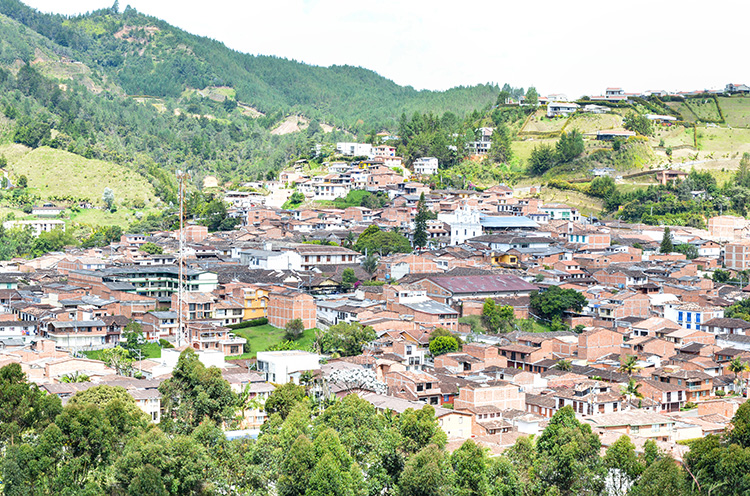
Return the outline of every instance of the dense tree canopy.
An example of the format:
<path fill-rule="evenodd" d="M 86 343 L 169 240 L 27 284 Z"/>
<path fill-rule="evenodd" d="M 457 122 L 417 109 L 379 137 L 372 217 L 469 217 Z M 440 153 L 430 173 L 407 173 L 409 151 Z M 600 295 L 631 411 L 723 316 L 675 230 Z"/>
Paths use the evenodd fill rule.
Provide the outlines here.
<path fill-rule="evenodd" d="M 548 319 L 560 318 L 565 311 L 580 312 L 586 303 L 586 298 L 579 292 L 573 289 L 562 289 L 557 286 L 551 286 L 547 290 L 532 293 L 530 300 L 530 306 L 535 313 L 540 317 Z"/>

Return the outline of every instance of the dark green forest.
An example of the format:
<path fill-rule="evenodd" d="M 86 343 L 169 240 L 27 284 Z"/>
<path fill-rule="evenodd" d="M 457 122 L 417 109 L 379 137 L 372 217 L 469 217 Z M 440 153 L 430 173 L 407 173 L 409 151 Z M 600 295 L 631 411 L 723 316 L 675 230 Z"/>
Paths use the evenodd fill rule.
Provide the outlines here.
<path fill-rule="evenodd" d="M 65 404 L 27 381 L 18 363 L 0 368 L 0 430 L 2 490 L 5 495 L 184 495 L 377 496 L 549 496 L 614 495 L 619 496 L 740 495 L 750 490 L 747 473 L 750 468 L 748 432 L 750 404 L 741 405 L 727 434 L 691 441 L 685 469 L 648 439 L 639 451 L 625 434 L 603 450 L 600 438 L 587 422 L 578 420 L 570 406 L 558 410 L 540 435 L 520 437 L 507 451 L 494 455 L 470 439 L 448 450 L 448 442 L 430 405 L 400 413 L 378 411 L 369 403 L 353 394 L 341 399 L 316 399 L 313 389 L 291 383 L 279 386 L 264 403 L 269 417 L 257 439 L 227 439 L 220 426 L 233 427 L 243 412 L 258 407 L 248 394 L 235 394 L 216 367 L 205 368 L 191 349 L 182 352 L 172 377 L 161 384 L 163 415 L 159 425 L 152 424 L 124 388 L 99 385 L 75 395 Z"/>

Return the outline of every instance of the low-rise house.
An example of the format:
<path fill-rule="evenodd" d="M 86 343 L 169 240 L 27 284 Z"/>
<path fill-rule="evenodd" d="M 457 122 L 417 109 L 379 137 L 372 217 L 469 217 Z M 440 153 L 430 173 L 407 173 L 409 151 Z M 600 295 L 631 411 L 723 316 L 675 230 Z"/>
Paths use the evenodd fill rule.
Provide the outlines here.
<path fill-rule="evenodd" d="M 320 356 L 314 353 L 297 350 L 291 350 L 287 351 L 266 351 L 257 353 L 257 369 L 264 377 L 264 381 L 279 384 L 284 384 L 290 382 L 294 382 L 299 384 L 300 375 L 305 372 L 314 372 L 320 370 Z"/>
<path fill-rule="evenodd" d="M 687 400 L 687 387 L 684 385 L 679 385 L 652 379 L 639 379 L 638 382 L 641 386 L 639 390 L 643 395 L 659 403 L 659 410 L 664 413 L 677 412 L 683 407 Z"/>
<path fill-rule="evenodd" d="M 569 102 L 550 102 L 547 106 L 547 117 L 555 117 L 562 116 L 567 117 L 575 112 L 579 109 L 579 105 L 575 103 Z"/>
<path fill-rule="evenodd" d="M 441 391 L 439 378 L 425 372 L 409 371 L 396 371 L 387 374 L 385 378 L 389 393 L 391 395 L 410 400 L 424 402 L 436 406 L 441 404 L 442 395 Z"/>
<path fill-rule="evenodd" d="M 437 173 L 438 169 L 438 159 L 434 157 L 422 157 L 414 160 L 413 165 L 413 172 L 418 175 L 433 175 Z"/>
<path fill-rule="evenodd" d="M 676 421 L 662 414 L 635 409 L 626 411 L 588 417 L 585 420 L 590 423 L 592 427 L 634 437 L 644 437 L 656 440 L 669 442 L 675 440 L 676 432 Z"/>
<path fill-rule="evenodd" d="M 708 321 L 703 324 L 702 329 L 705 332 L 713 334 L 727 334 L 750 335 L 750 323 L 742 319 L 730 318 L 715 318 Z"/>
<path fill-rule="evenodd" d="M 581 382 L 570 388 L 561 388 L 555 391 L 552 395 L 557 404 L 556 406 L 558 410 L 566 406 L 571 406 L 577 414 L 584 417 L 617 412 L 621 410 L 622 395 L 618 392 L 613 391 L 611 385 L 597 381 L 587 381 Z"/>
<path fill-rule="evenodd" d="M 654 370 L 651 375 L 653 379 L 665 383 L 686 388 L 685 395 L 686 401 L 696 402 L 701 399 L 705 399 L 711 395 L 713 387 L 712 377 L 704 372 L 696 370 L 685 370 L 678 367 L 668 366 Z"/>

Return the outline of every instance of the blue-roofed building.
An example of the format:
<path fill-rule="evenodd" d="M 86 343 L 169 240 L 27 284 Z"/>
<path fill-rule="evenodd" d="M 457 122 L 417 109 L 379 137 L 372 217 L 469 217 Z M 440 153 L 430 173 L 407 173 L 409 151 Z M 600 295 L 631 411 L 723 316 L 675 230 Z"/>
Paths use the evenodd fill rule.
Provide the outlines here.
<path fill-rule="evenodd" d="M 525 216 L 514 216 L 494 215 L 480 214 L 480 223 L 484 232 L 505 231 L 531 231 L 539 229 L 540 225 L 532 220 Z"/>

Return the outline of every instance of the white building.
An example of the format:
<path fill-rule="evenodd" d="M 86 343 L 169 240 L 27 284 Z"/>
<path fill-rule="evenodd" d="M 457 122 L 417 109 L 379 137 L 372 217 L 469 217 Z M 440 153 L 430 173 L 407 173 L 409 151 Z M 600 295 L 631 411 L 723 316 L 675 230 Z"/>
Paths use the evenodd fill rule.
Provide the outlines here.
<path fill-rule="evenodd" d="M 365 143 L 340 142 L 336 144 L 337 153 L 348 156 L 362 156 L 373 157 L 373 148 L 371 144 Z"/>
<path fill-rule="evenodd" d="M 438 159 L 434 157 L 422 157 L 415 160 L 413 164 L 413 169 L 415 174 L 420 175 L 432 175 L 437 173 L 438 169 Z"/>
<path fill-rule="evenodd" d="M 482 229 L 479 210 L 473 209 L 466 204 L 452 213 L 438 213 L 438 220 L 442 221 L 450 226 L 450 244 L 455 245 L 462 244 L 468 240 L 482 234 Z"/>
<path fill-rule="evenodd" d="M 352 187 L 348 184 L 324 182 L 323 183 L 314 184 L 314 198 L 317 200 L 333 200 L 337 198 L 346 197 Z"/>
<path fill-rule="evenodd" d="M 487 127 L 483 127 L 476 130 L 476 141 L 465 143 L 471 155 L 486 155 L 490 150 L 492 143 L 492 135 L 495 129 Z"/>
<path fill-rule="evenodd" d="M 247 266 L 252 269 L 277 270 L 301 270 L 302 262 L 302 258 L 297 252 L 289 250 L 275 250 L 265 249 L 261 250 L 251 249 L 246 249 L 239 252 L 241 264 Z"/>
<path fill-rule="evenodd" d="M 575 103 L 565 102 L 550 102 L 547 107 L 547 117 L 565 116 L 566 117 L 574 113 L 579 109 L 579 105 Z"/>
<path fill-rule="evenodd" d="M 724 317 L 724 310 L 719 307 L 702 307 L 694 303 L 687 303 L 679 306 L 666 306 L 664 310 L 664 318 L 675 322 L 685 329 L 689 329 L 706 331 L 704 324 L 710 320 Z"/>
<path fill-rule="evenodd" d="M 287 351 L 270 351 L 257 353 L 257 369 L 264 377 L 266 381 L 278 384 L 283 384 L 292 381 L 299 384 L 299 378 L 302 373 L 306 371 L 316 371 L 320 370 L 320 356 L 316 354 L 304 351 L 294 350 Z"/>
<path fill-rule="evenodd" d="M 59 228 L 65 231 L 65 222 L 61 220 L 51 219 L 41 219 L 37 220 L 26 220 L 22 221 L 18 220 L 7 221 L 2 224 L 5 229 L 10 229 L 16 227 L 24 228 L 27 227 L 31 228 L 33 236 L 38 237 L 43 232 L 50 232 L 57 228 Z"/>

